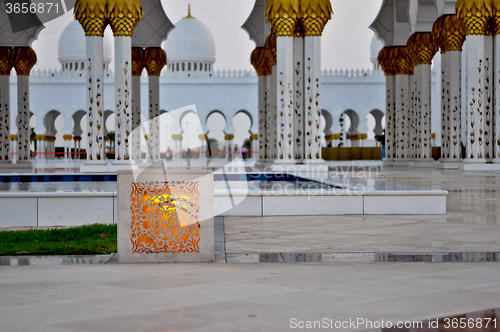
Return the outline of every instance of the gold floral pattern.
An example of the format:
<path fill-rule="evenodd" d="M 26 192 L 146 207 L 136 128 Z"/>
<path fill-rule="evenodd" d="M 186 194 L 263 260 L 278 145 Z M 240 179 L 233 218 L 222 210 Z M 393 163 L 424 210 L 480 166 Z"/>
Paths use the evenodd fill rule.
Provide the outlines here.
<path fill-rule="evenodd" d="M 130 207 L 132 215 L 131 232 L 132 252 L 148 254 L 153 253 L 184 253 L 199 252 L 200 232 L 199 216 L 200 212 L 200 196 L 197 182 L 192 181 L 186 182 L 177 181 L 167 182 L 144 182 L 132 183 L 131 203 Z"/>

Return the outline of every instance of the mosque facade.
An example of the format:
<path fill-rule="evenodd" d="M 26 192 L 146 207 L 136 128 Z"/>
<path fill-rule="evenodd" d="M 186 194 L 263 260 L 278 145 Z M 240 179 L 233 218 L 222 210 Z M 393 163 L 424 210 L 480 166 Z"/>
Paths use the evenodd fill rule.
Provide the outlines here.
<path fill-rule="evenodd" d="M 160 114 L 195 104 L 204 133 L 211 137 L 206 121 L 213 113 L 220 113 L 226 121 L 224 132 L 227 141 L 231 141 L 234 134 L 233 117 L 242 112 L 250 118 L 251 125 L 247 137 L 256 142 L 258 131 L 258 78 L 255 71 L 239 70 L 213 70 L 216 59 L 215 41 L 210 31 L 204 24 L 189 14 L 177 23 L 162 46 L 167 55 L 168 61 L 159 78 L 160 91 L 159 100 Z M 74 20 L 64 30 L 59 39 L 59 53 L 60 69 L 50 70 L 35 67 L 30 74 L 30 110 L 36 121 L 34 129 L 37 138 L 39 151 L 53 152 L 55 146 L 82 148 L 87 146 L 87 129 L 82 119 L 86 114 L 86 96 L 85 35 L 80 23 Z M 344 145 L 375 145 L 374 135 L 380 135 L 384 127 L 385 77 L 377 62 L 377 56 L 384 44 L 374 36 L 370 47 L 373 69 L 322 69 L 322 120 L 324 128 L 321 134 L 323 146 L 331 142 L 336 146 L 348 133 L 354 140 L 344 141 Z M 104 122 L 115 110 L 114 86 L 115 82 L 114 72 L 109 67 L 112 57 L 113 40 L 105 37 L 103 50 Z M 148 119 L 148 76 L 144 72 L 140 78 L 142 119 Z M 168 132 L 173 138 L 182 136 L 181 120 L 188 111 L 173 119 L 174 125 Z M 11 101 L 17 99 L 17 81 L 13 70 L 10 80 Z M 61 115 L 64 123 L 62 129 L 56 130 L 55 119 Z M 433 132 L 439 132 L 439 114 L 435 112 L 437 116 L 432 125 Z M 439 96 L 439 91 L 433 70 L 433 95 Z M 350 127 L 345 129 L 340 119 L 343 115 L 349 119 Z M 15 136 L 15 117 L 11 117 L 11 134 Z M 439 109 L 439 98 L 433 98 L 433 109 Z M 17 114 L 16 103 L 11 104 L 11 113 Z M 370 129 L 367 119 L 370 113 L 373 117 Z M 104 136 L 115 128 L 104 128 Z M 252 149 L 257 149 L 255 144 Z"/>

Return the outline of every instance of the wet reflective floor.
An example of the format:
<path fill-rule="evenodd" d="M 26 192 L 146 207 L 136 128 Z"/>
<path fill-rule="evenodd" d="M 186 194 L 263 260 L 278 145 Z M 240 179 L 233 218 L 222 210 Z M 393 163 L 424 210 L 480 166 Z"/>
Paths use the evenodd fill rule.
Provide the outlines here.
<path fill-rule="evenodd" d="M 226 254 L 267 253 L 415 253 L 482 252 L 499 253 L 500 247 L 500 173 L 427 170 L 395 170 L 391 169 L 379 173 L 378 178 L 397 185 L 448 190 L 447 215 L 389 215 L 379 216 L 375 215 L 315 216 L 314 218 L 306 216 L 286 217 L 225 217 Z M 378 180 L 377 178 L 361 179 L 359 181 Z"/>

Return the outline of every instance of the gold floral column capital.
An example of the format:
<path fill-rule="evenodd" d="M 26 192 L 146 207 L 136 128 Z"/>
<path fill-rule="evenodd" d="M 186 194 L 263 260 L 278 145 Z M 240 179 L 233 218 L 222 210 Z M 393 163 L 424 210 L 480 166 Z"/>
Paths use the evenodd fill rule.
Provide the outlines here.
<path fill-rule="evenodd" d="M 255 69 L 257 73 L 258 76 L 268 76 L 269 74 L 269 68 L 266 57 L 266 52 L 264 48 L 262 47 L 258 47 L 253 50 L 251 54 L 250 60 L 252 65 Z"/>
<path fill-rule="evenodd" d="M 97 36 L 104 37 L 104 31 L 108 23 L 107 21 L 106 0 L 76 0 L 74 10 L 74 17 L 81 25 L 85 33 L 85 36 Z"/>
<path fill-rule="evenodd" d="M 148 73 L 148 76 L 160 76 L 162 69 L 166 65 L 167 61 L 167 56 L 164 50 L 159 47 L 147 47 L 144 52 L 144 57 L 145 67 Z"/>
<path fill-rule="evenodd" d="M 434 40 L 436 44 L 441 50 L 442 54 L 452 51 L 462 51 L 462 48 L 465 41 L 465 26 L 462 20 L 458 19 L 455 15 L 444 15 L 437 19 L 433 26 L 432 32 Z"/>
<path fill-rule="evenodd" d="M 271 24 L 273 26 L 276 37 L 293 37 L 296 31 L 299 20 L 299 0 L 268 0 L 265 11 L 266 18 Z"/>
<path fill-rule="evenodd" d="M 13 58 L 13 49 L 10 47 L 0 47 L 0 75 L 5 76 L 9 76 L 13 67 L 14 67 Z"/>
<path fill-rule="evenodd" d="M 277 64 L 277 58 L 276 41 L 276 37 L 273 30 L 272 29 L 269 35 L 266 39 L 264 47 L 265 51 L 265 62 L 267 65 L 267 70 L 269 71 L 269 75 L 272 74 L 272 67 Z"/>
<path fill-rule="evenodd" d="M 18 76 L 29 76 L 32 68 L 37 63 L 37 57 L 35 51 L 30 47 L 15 47 L 13 51 L 13 61 L 14 67 Z"/>
<path fill-rule="evenodd" d="M 139 47 L 132 47 L 132 76 L 141 76 L 143 70 L 145 66 L 144 59 L 144 52 L 143 48 Z"/>
<path fill-rule="evenodd" d="M 500 33 L 500 2 L 498 1 L 493 1 L 492 14 L 493 12 L 492 27 L 492 31 L 493 35 L 499 35 Z"/>
<path fill-rule="evenodd" d="M 142 20 L 143 10 L 140 0 L 108 0 L 107 5 L 107 11 L 109 19 L 109 23 L 112 29 L 114 36 L 122 36 L 131 37 L 134 29 L 139 21 Z"/>
<path fill-rule="evenodd" d="M 438 48 L 432 37 L 431 33 L 427 32 L 417 32 L 410 36 L 407 42 L 407 51 L 412 63 L 412 66 L 416 66 L 424 64 L 431 65 L 434 56 L 438 50 Z"/>
<path fill-rule="evenodd" d="M 455 9 L 458 18 L 462 20 L 465 24 L 466 30 L 466 35 L 491 35 L 491 28 L 490 21 L 493 15 L 493 2 L 498 0 L 458 0 Z"/>
<path fill-rule="evenodd" d="M 325 26 L 332 16 L 333 12 L 330 0 L 300 0 L 300 7 L 301 25 L 304 32 L 304 36 L 321 36 Z"/>
<path fill-rule="evenodd" d="M 393 65 L 395 75 L 413 75 L 413 67 L 411 63 L 411 60 L 408 54 L 407 47 L 403 46 L 399 46 L 391 48 L 391 56 L 394 62 Z"/>
<path fill-rule="evenodd" d="M 384 47 L 379 53 L 378 58 L 378 62 L 384 72 L 386 76 L 394 76 L 395 74 L 395 66 L 394 68 L 395 63 L 394 59 L 392 57 L 392 47 Z"/>

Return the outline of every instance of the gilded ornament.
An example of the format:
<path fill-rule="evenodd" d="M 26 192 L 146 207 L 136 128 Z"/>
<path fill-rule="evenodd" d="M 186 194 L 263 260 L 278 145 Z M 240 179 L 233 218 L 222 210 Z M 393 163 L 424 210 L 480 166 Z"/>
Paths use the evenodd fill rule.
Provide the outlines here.
<path fill-rule="evenodd" d="M 500 33 L 500 2 L 498 1 L 493 1 L 492 6 L 493 4 L 492 11 L 492 18 L 491 25 L 492 29 L 491 30 L 494 35 L 499 35 Z"/>
<path fill-rule="evenodd" d="M 395 66 L 394 68 L 395 63 L 393 58 L 392 57 L 392 48 L 390 47 L 385 47 L 379 52 L 378 57 L 378 62 L 384 72 L 386 76 L 394 76 L 395 74 Z"/>
<path fill-rule="evenodd" d="M 107 11 L 110 25 L 114 36 L 121 36 L 132 37 L 133 31 L 137 24 L 142 18 L 143 12 L 140 0 L 108 0 L 107 5 Z"/>
<path fill-rule="evenodd" d="M 225 136 L 225 140 L 229 140 L 230 141 L 234 139 L 234 134 L 226 134 Z"/>
<path fill-rule="evenodd" d="M 5 76 L 9 76 L 14 65 L 13 60 L 13 49 L 10 47 L 0 47 L 0 75 Z"/>
<path fill-rule="evenodd" d="M 442 54 L 452 51 L 462 51 L 463 44 L 465 40 L 465 26 L 462 20 L 458 19 L 455 15 L 444 15 L 437 19 L 433 26 L 432 32 L 434 40 L 436 44 L 441 50 Z"/>
<path fill-rule="evenodd" d="M 458 0 L 455 9 L 458 18 L 462 20 L 465 24 L 466 30 L 466 35 L 491 35 L 491 26 L 490 21 L 493 15 L 492 6 L 492 0 Z"/>
<path fill-rule="evenodd" d="M 106 0 L 76 0 L 74 10 L 74 16 L 76 20 L 80 23 L 82 27 L 85 32 L 85 36 L 97 36 L 104 37 L 104 31 L 108 23 L 107 21 Z"/>
<path fill-rule="evenodd" d="M 250 136 L 250 140 L 253 141 L 257 141 L 259 139 L 259 135 L 258 134 L 254 134 Z"/>
<path fill-rule="evenodd" d="M 159 47 L 147 47 L 144 52 L 144 57 L 145 67 L 147 71 L 149 76 L 160 76 L 162 70 L 167 63 L 167 56 L 164 50 Z"/>
<path fill-rule="evenodd" d="M 321 36 L 325 26 L 332 16 L 333 12 L 330 0 L 301 0 L 300 3 L 300 9 L 301 25 L 304 32 L 304 36 Z"/>
<path fill-rule="evenodd" d="M 416 66 L 424 64 L 430 65 L 432 64 L 432 60 L 438 49 L 438 48 L 432 37 L 431 33 L 427 32 L 417 32 L 410 36 L 407 42 L 407 51 L 410 58 L 412 66 Z"/>
<path fill-rule="evenodd" d="M 299 19 L 299 0 L 268 0 L 265 11 L 266 18 L 272 25 L 276 35 L 276 37 L 293 37 L 296 30 Z"/>
<path fill-rule="evenodd" d="M 35 51 L 30 47 L 15 47 L 13 51 L 13 57 L 14 67 L 18 76 L 29 76 L 32 68 L 37 63 L 37 57 Z"/>
<path fill-rule="evenodd" d="M 276 65 L 277 63 L 276 37 L 273 30 L 272 29 L 269 35 L 266 39 L 264 47 L 265 51 L 264 58 L 265 58 L 264 62 L 266 65 L 266 71 L 268 75 L 272 74 L 272 67 Z"/>
<path fill-rule="evenodd" d="M 145 66 L 144 59 L 144 52 L 143 48 L 137 47 L 132 47 L 132 76 L 141 76 L 143 70 Z"/>
<path fill-rule="evenodd" d="M 413 67 L 411 64 L 411 60 L 407 52 L 407 48 L 403 46 L 398 46 L 400 47 L 395 47 L 391 48 L 391 57 L 394 61 L 393 66 L 395 75 L 413 75 Z"/>

